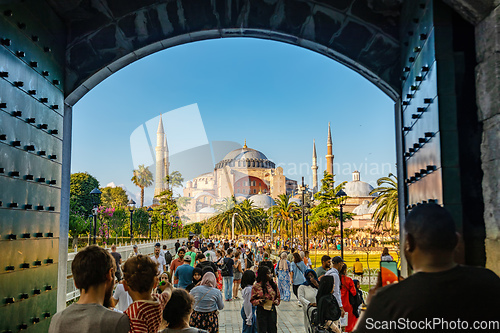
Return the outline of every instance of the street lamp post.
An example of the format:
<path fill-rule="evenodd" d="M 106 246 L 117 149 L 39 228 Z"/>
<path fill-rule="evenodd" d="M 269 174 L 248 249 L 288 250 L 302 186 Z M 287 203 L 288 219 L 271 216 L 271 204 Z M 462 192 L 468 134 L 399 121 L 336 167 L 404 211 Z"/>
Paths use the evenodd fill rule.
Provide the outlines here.
<path fill-rule="evenodd" d="M 176 228 L 176 234 L 178 238 L 179 236 L 179 225 L 180 217 L 178 216 L 175 217 L 177 227 Z"/>
<path fill-rule="evenodd" d="M 235 215 L 240 215 L 237 213 L 233 213 L 232 218 L 232 240 L 234 240 L 234 231 L 235 219 Z"/>
<path fill-rule="evenodd" d="M 134 200 L 130 199 L 127 205 L 130 213 L 130 239 L 132 245 L 133 235 L 133 215 L 135 207 L 136 202 Z"/>
<path fill-rule="evenodd" d="M 90 193 L 93 206 L 92 212 L 93 218 L 93 244 L 96 244 L 96 237 L 97 219 L 97 215 L 98 207 L 100 196 L 102 192 L 96 187 Z"/>
<path fill-rule="evenodd" d="M 166 213 L 164 212 L 161 213 L 162 219 L 162 221 L 161 236 L 162 241 L 164 238 L 164 221 Z"/>
<path fill-rule="evenodd" d="M 343 259 L 344 252 L 343 233 L 343 206 L 345 205 L 347 198 L 347 194 L 341 189 L 338 193 L 337 191 L 336 197 L 340 199 L 339 205 L 340 207 L 340 222 L 341 240 L 341 258 Z"/>
<path fill-rule="evenodd" d="M 149 222 L 149 240 L 151 240 L 151 227 L 152 221 L 151 212 L 153 212 L 153 210 L 150 206 L 147 210 L 147 211 L 149 215 L 148 224 Z"/>

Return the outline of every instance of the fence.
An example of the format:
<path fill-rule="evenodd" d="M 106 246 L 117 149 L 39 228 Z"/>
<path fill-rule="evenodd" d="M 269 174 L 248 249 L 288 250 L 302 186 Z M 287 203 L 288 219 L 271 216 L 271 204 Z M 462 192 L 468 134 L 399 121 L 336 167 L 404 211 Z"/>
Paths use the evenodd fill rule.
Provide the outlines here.
<path fill-rule="evenodd" d="M 73 280 L 71 269 L 71 264 L 76 254 L 74 252 L 68 254 L 67 276 L 66 285 L 66 302 L 72 301 L 80 296 L 80 292 L 75 286 Z M 152 255 L 154 252 L 154 246 L 157 241 L 154 241 L 141 244 L 137 244 L 139 252 L 144 255 Z M 117 247 L 117 252 L 120 253 L 123 259 L 127 259 L 133 250 L 132 245 L 123 246 Z M 171 251 L 175 249 L 175 245 L 176 239 L 165 240 L 159 242 L 163 245 L 167 245 L 167 250 Z M 179 239 L 180 242 L 187 241 L 184 237 Z"/>

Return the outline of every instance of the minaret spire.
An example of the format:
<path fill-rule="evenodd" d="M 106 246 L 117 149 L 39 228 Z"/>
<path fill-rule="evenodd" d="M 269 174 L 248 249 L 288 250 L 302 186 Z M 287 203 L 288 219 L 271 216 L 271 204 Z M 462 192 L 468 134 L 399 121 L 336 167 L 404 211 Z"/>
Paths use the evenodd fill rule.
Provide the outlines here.
<path fill-rule="evenodd" d="M 326 160 L 327 164 L 326 171 L 333 176 L 334 175 L 333 170 L 333 162 L 334 158 L 333 151 L 333 147 L 331 134 L 331 130 L 330 121 L 328 124 L 328 131 L 327 150 Z"/>
<path fill-rule="evenodd" d="M 166 137 L 164 130 L 162 119 L 162 115 L 161 114 L 157 131 L 157 140 L 155 149 L 156 153 L 156 161 L 155 166 L 156 170 L 155 175 L 155 190 L 154 194 L 155 196 L 166 190 L 166 185 L 164 180 L 168 173 L 168 150 L 167 146 Z M 158 200 L 156 197 L 153 201 Z"/>
<path fill-rule="evenodd" d="M 313 138 L 313 148 L 312 163 L 311 170 L 312 168 L 313 180 L 313 191 L 314 193 L 318 191 L 318 179 L 317 172 L 318 168 L 317 163 L 317 157 L 315 144 L 315 140 Z"/>

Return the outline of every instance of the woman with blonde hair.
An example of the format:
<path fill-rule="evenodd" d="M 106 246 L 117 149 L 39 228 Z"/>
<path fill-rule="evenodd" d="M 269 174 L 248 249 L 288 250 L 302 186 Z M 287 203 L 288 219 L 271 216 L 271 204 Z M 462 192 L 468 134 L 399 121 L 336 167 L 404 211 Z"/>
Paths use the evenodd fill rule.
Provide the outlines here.
<path fill-rule="evenodd" d="M 290 271 L 291 273 L 290 263 L 287 259 L 287 255 L 286 252 L 283 252 L 280 257 L 280 261 L 278 263 L 276 267 L 277 282 L 281 297 L 281 301 L 290 301 L 291 294 L 290 289 Z"/>

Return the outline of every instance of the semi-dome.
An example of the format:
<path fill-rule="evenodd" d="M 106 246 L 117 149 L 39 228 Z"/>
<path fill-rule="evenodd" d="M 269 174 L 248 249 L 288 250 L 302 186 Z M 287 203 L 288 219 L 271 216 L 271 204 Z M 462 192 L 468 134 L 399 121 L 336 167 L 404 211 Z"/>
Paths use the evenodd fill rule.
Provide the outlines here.
<path fill-rule="evenodd" d="M 257 194 L 252 196 L 248 198 L 256 208 L 260 208 L 267 209 L 271 207 L 276 205 L 275 202 L 269 195 L 265 194 Z"/>
<path fill-rule="evenodd" d="M 363 215 L 368 214 L 370 213 L 369 202 L 368 200 L 364 200 L 361 205 L 358 206 L 353 209 L 352 213 L 356 214 L 357 215 Z"/>
<path fill-rule="evenodd" d="M 236 149 L 228 153 L 220 162 L 216 164 L 215 169 L 220 169 L 226 166 L 229 166 L 235 168 L 275 168 L 275 164 L 269 160 L 263 153 L 257 150 L 253 149 L 247 147 L 245 142 L 245 145 L 241 148 Z"/>
<path fill-rule="evenodd" d="M 288 201 L 291 203 L 293 202 L 300 206 L 302 205 L 302 201 L 298 198 L 292 198 Z"/>
<path fill-rule="evenodd" d="M 358 171 L 354 171 L 353 174 L 353 181 L 349 182 L 345 185 L 344 190 L 349 197 L 364 197 L 377 196 L 374 194 L 370 194 L 370 193 L 374 188 L 369 184 L 360 180 L 360 175 Z"/>
<path fill-rule="evenodd" d="M 213 214 L 217 212 L 214 208 L 210 207 L 205 207 L 201 209 L 197 212 L 200 213 L 208 213 Z"/>

